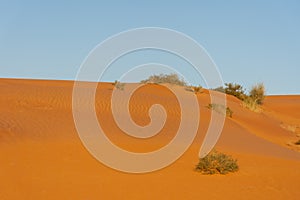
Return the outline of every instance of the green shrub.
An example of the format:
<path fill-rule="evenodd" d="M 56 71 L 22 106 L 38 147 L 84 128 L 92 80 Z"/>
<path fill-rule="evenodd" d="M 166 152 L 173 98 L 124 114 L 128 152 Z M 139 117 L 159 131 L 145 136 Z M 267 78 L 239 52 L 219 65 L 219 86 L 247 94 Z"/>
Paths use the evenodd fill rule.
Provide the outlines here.
<path fill-rule="evenodd" d="M 241 100 L 244 100 L 246 97 L 245 91 L 241 85 L 233 83 L 225 83 L 225 93 L 231 95 L 235 96 L 236 97 Z"/>
<path fill-rule="evenodd" d="M 207 157 L 201 158 L 200 158 L 199 162 L 196 166 L 196 171 L 198 171 L 202 173 L 203 174 L 225 174 L 238 171 L 239 167 L 238 168 L 237 160 L 233 159 L 231 156 L 215 151 L 213 151 L 206 156 Z"/>
<path fill-rule="evenodd" d="M 122 83 L 119 81 L 115 80 L 114 84 L 113 82 L 112 84 L 113 84 L 115 88 L 122 90 L 124 90 L 125 84 L 126 83 Z"/>
<path fill-rule="evenodd" d="M 263 83 L 260 83 L 252 87 L 251 91 L 249 93 L 249 97 L 253 99 L 253 101 L 255 101 L 257 105 L 262 105 L 265 97 L 265 87 Z"/>
<path fill-rule="evenodd" d="M 233 111 L 228 107 L 225 107 L 225 105 L 219 104 L 208 104 L 207 108 L 208 108 L 217 112 L 221 114 L 223 114 L 230 117 L 231 119 L 233 115 Z"/>
<path fill-rule="evenodd" d="M 159 75 L 152 75 L 147 79 L 141 81 L 141 83 L 145 83 L 143 84 L 149 83 L 153 83 L 158 84 L 167 83 L 175 85 L 184 86 L 186 86 L 187 85 L 185 81 L 182 78 L 181 80 L 177 74 L 170 74 L 164 75 L 166 74 L 161 74 Z"/>

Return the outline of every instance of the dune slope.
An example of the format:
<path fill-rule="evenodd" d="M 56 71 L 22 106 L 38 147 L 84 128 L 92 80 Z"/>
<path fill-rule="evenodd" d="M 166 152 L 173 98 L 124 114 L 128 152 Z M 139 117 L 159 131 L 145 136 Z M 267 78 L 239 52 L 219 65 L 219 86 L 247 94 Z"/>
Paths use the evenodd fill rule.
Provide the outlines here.
<path fill-rule="evenodd" d="M 198 152 L 210 120 L 211 112 L 206 106 L 210 103 L 209 90 L 197 95 L 201 113 L 200 127 L 193 143 L 183 156 L 173 164 L 161 170 L 152 173 L 142 174 L 129 174 L 113 170 L 98 162 L 85 148 L 81 142 L 75 128 L 72 113 L 72 95 L 73 81 L 66 81 L 0 79 L 0 199 L 143 199 L 198 199 L 202 198 L 213 199 L 299 199 L 300 193 L 300 155 L 298 146 L 293 143 L 299 139 L 297 136 L 300 124 L 300 96 L 271 96 L 267 97 L 261 113 L 254 113 L 242 107 L 241 103 L 235 97 L 227 96 L 228 105 L 233 111 L 233 118 L 226 118 L 224 129 L 216 147 L 220 151 L 230 154 L 239 161 L 240 170 L 235 174 L 206 176 L 195 172 L 194 168 L 198 161 Z M 97 89 L 95 106 L 99 122 L 112 142 L 129 151 L 142 152 L 149 152 L 160 148 L 167 144 L 174 136 L 178 128 L 180 120 L 180 108 L 175 96 L 162 85 L 148 85 L 141 88 L 132 96 L 129 109 L 133 120 L 141 126 L 146 125 L 150 122 L 148 111 L 152 104 L 160 104 L 165 107 L 168 117 L 165 125 L 158 135 L 144 140 L 133 138 L 125 134 L 115 123 L 110 108 L 110 100 L 113 89 L 113 85 L 109 83 L 100 83 Z M 187 96 L 194 94 L 185 90 Z M 83 105 L 86 98 L 82 97 Z M 123 104 L 120 98 L 119 105 Z"/>

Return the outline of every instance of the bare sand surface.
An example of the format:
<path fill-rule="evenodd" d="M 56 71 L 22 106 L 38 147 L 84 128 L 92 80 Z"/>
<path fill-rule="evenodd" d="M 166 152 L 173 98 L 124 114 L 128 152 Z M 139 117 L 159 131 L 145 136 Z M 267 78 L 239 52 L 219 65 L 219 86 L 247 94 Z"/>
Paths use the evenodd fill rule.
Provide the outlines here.
<path fill-rule="evenodd" d="M 231 96 L 227 97 L 228 105 L 233 111 L 233 118 L 227 118 L 221 137 L 216 146 L 217 150 L 231 155 L 238 160 L 240 170 L 236 173 L 225 175 L 203 175 L 193 170 L 198 162 L 198 152 L 210 121 L 211 111 L 206 107 L 210 102 L 209 91 L 197 94 L 201 113 L 199 130 L 194 142 L 185 154 L 173 164 L 161 170 L 152 173 L 142 174 L 129 174 L 117 171 L 107 167 L 95 159 L 85 148 L 81 142 L 75 128 L 72 113 L 72 97 L 73 81 L 66 81 L 0 79 L 0 200 L 13 199 L 79 199 L 83 200 L 104 199 L 280 199 L 300 199 L 300 158 L 299 147 L 293 143 L 299 140 L 300 114 L 300 96 L 271 96 L 267 97 L 260 113 L 251 112 L 242 106 L 240 101 Z M 180 119 L 180 108 L 178 102 L 173 94 L 163 86 L 153 84 L 142 87 L 133 95 L 130 104 L 130 112 L 134 121 L 140 125 L 147 125 L 150 121 L 148 111 L 152 104 L 160 104 L 165 107 L 168 116 L 165 126 L 158 135 L 144 140 L 132 138 L 119 129 L 114 121 L 110 108 L 110 100 L 113 89 L 112 83 L 100 83 L 97 89 L 96 100 L 96 108 L 99 122 L 112 142 L 125 149 L 137 152 L 149 152 L 160 148 L 167 144 L 176 133 Z M 193 93 L 185 91 L 189 96 Z"/>

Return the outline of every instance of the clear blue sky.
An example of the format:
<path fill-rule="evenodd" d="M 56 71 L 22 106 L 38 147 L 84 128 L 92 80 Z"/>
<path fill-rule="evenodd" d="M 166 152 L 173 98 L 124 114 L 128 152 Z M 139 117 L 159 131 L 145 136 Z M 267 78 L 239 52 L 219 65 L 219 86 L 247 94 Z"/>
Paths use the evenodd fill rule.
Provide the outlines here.
<path fill-rule="evenodd" d="M 74 79 L 81 63 L 90 51 L 99 43 L 108 37 L 119 32 L 133 28 L 153 26 L 174 29 L 190 36 L 202 45 L 207 50 L 218 66 L 225 82 L 237 82 L 248 88 L 255 83 L 264 82 L 267 88 L 268 94 L 300 94 L 300 1 L 213 1 L 164 1 L 160 0 L 142 1 L 138 0 L 110 1 L 32 1 L 0 0 L 0 77 L 56 79 Z"/>

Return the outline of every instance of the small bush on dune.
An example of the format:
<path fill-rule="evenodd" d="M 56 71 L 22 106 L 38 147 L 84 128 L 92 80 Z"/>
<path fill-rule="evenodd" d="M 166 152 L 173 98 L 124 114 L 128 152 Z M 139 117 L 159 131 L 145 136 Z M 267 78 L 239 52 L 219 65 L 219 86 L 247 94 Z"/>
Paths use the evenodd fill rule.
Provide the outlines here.
<path fill-rule="evenodd" d="M 113 84 L 115 88 L 122 90 L 124 90 L 125 84 L 126 83 L 122 83 L 119 81 L 115 80 L 114 84 L 113 82 L 112 84 Z"/>
<path fill-rule="evenodd" d="M 249 92 L 249 96 L 245 96 L 247 97 L 243 100 L 243 106 L 247 108 L 252 111 L 256 112 L 260 112 L 261 110 L 260 104 L 261 105 L 262 105 L 265 97 L 265 88 L 263 84 L 261 83 L 252 87 L 251 91 Z"/>
<path fill-rule="evenodd" d="M 187 86 L 185 89 L 185 90 L 196 93 L 197 94 L 198 93 L 202 93 L 203 92 L 203 88 L 200 84 L 199 86 Z"/>
<path fill-rule="evenodd" d="M 243 106 L 252 111 L 256 112 L 260 112 L 261 110 L 260 104 L 261 105 L 262 105 L 265 97 L 265 88 L 263 83 L 260 83 L 254 86 L 253 86 L 248 95 L 245 92 L 245 91 L 241 85 L 232 83 L 226 83 L 225 86 L 225 92 L 226 94 L 234 96 L 243 101 Z M 222 90 L 221 86 L 218 90 L 220 91 Z"/>
<path fill-rule="evenodd" d="M 228 106 L 226 109 L 226 116 L 229 116 L 231 119 L 233 115 L 233 112 Z"/>
<path fill-rule="evenodd" d="M 158 84 L 167 83 L 181 86 L 185 86 L 187 85 L 185 81 L 182 78 L 181 80 L 177 74 L 172 74 L 164 75 L 166 74 L 161 74 L 159 75 L 153 75 L 151 76 L 147 79 L 141 81 L 141 83 L 145 83 L 143 84 L 149 83 L 153 83 Z"/>
<path fill-rule="evenodd" d="M 187 86 L 186 85 L 185 90 L 190 92 L 194 92 L 193 86 Z"/>
<path fill-rule="evenodd" d="M 196 171 L 198 171 L 202 173 L 203 174 L 225 174 L 238 171 L 239 167 L 238 168 L 237 160 L 233 159 L 231 156 L 215 151 L 213 151 L 210 153 L 205 157 L 200 159 L 198 164 L 196 166 Z"/>
<path fill-rule="evenodd" d="M 256 104 L 261 105 L 262 105 L 265 97 L 265 89 L 264 84 L 260 83 L 252 87 L 251 92 L 250 90 L 249 96 L 252 100 L 256 102 Z"/>
<path fill-rule="evenodd" d="M 193 89 L 195 93 L 199 93 L 203 92 L 203 90 L 202 86 L 198 85 L 200 86 L 193 86 Z"/>
<path fill-rule="evenodd" d="M 298 142 L 295 142 L 296 145 L 300 145 L 300 140 L 296 141 Z"/>
<path fill-rule="evenodd" d="M 210 104 L 206 107 L 217 112 L 221 114 L 223 114 L 231 118 L 232 118 L 233 114 L 233 112 L 229 107 L 225 107 L 225 105 L 217 104 Z"/>
<path fill-rule="evenodd" d="M 225 88 L 221 86 L 216 88 L 211 89 L 211 90 L 219 92 L 225 93 Z"/>
<path fill-rule="evenodd" d="M 245 91 L 241 85 L 233 83 L 226 83 L 225 86 L 226 86 L 225 89 L 225 93 L 231 95 L 235 96 L 236 97 L 241 100 L 244 100 L 246 96 Z"/>
<path fill-rule="evenodd" d="M 256 112 L 260 112 L 261 110 L 260 106 L 259 106 L 255 100 L 250 97 L 246 97 L 244 101 L 242 103 L 243 107 L 244 107 L 250 110 L 251 111 Z"/>

